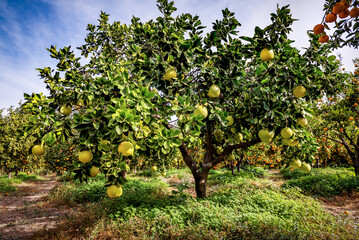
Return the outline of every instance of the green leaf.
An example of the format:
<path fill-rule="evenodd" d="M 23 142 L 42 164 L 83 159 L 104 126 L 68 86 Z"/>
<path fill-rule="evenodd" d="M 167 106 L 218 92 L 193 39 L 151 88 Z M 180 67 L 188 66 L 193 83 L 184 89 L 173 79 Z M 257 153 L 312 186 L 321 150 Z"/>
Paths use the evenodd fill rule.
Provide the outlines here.
<path fill-rule="evenodd" d="M 182 143 L 179 139 L 175 138 L 171 138 L 170 141 L 172 147 L 178 147 L 182 145 Z"/>
<path fill-rule="evenodd" d="M 50 132 L 46 134 L 45 134 L 42 140 L 44 141 L 44 143 L 51 147 L 55 143 L 57 139 L 56 138 L 56 134 L 54 132 Z"/>
<path fill-rule="evenodd" d="M 271 80 L 269 79 L 265 79 L 261 81 L 261 84 L 265 84 L 269 82 Z"/>

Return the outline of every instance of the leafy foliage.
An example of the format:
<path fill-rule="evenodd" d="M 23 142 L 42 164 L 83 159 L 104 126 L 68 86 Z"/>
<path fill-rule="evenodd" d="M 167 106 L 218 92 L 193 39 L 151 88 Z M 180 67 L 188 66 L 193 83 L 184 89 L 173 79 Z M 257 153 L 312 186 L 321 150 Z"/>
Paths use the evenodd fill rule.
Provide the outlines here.
<path fill-rule="evenodd" d="M 26 113 L 20 108 L 16 108 L 10 107 L 7 114 L 3 116 L 3 109 L 0 110 L 0 166 L 6 173 L 17 172 L 23 169 L 30 167 L 31 162 L 35 159 L 28 157 L 31 148 L 35 139 L 32 137 L 28 137 L 24 134 L 31 115 Z M 36 168 L 36 164 L 32 167 Z"/>

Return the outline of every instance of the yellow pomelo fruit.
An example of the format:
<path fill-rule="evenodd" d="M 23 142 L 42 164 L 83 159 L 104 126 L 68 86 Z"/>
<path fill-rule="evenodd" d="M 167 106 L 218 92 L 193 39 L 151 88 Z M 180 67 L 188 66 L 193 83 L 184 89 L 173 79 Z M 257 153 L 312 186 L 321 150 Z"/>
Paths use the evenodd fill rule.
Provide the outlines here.
<path fill-rule="evenodd" d="M 307 119 L 305 118 L 298 118 L 297 120 L 297 124 L 303 127 L 307 125 Z"/>
<path fill-rule="evenodd" d="M 301 98 L 305 96 L 306 95 L 306 91 L 305 87 L 301 86 L 297 86 L 293 91 L 293 95 L 297 98 Z"/>
<path fill-rule="evenodd" d="M 108 186 L 107 193 L 110 198 L 116 198 L 121 196 L 123 191 L 122 186 L 112 185 L 109 188 Z"/>
<path fill-rule="evenodd" d="M 32 154 L 35 155 L 40 156 L 44 154 L 45 152 L 45 148 L 43 147 L 40 146 L 42 145 L 37 145 L 33 146 L 32 150 Z"/>
<path fill-rule="evenodd" d="M 294 168 L 300 168 L 302 164 L 300 160 L 297 159 L 293 161 L 290 163 L 290 165 L 293 169 Z"/>
<path fill-rule="evenodd" d="M 131 156 L 133 154 L 134 150 L 134 149 L 133 145 L 129 142 L 123 142 L 119 145 L 118 150 L 118 152 L 125 156 Z"/>
<path fill-rule="evenodd" d="M 234 120 L 232 116 L 228 116 L 226 119 L 228 122 L 228 126 L 230 126 L 234 124 Z"/>
<path fill-rule="evenodd" d="M 207 93 L 208 97 L 214 98 L 217 98 L 220 94 L 220 89 L 217 85 L 213 84 L 209 89 L 208 94 Z"/>
<path fill-rule="evenodd" d="M 263 129 L 259 131 L 258 135 L 262 142 L 267 143 L 269 143 L 272 139 L 274 136 L 274 132 L 269 132 L 269 130 L 267 129 Z"/>
<path fill-rule="evenodd" d="M 237 141 L 242 142 L 243 140 L 243 135 L 240 133 L 238 133 L 238 135 L 237 133 L 235 137 Z"/>
<path fill-rule="evenodd" d="M 274 56 L 274 54 L 273 50 L 269 50 L 266 48 L 265 48 L 261 50 L 260 54 L 260 58 L 264 61 L 269 61 L 273 60 Z"/>
<path fill-rule="evenodd" d="M 293 131 L 288 127 L 286 127 L 282 129 L 281 132 L 281 136 L 284 138 L 289 138 L 293 135 Z"/>
<path fill-rule="evenodd" d="M 69 106 L 63 105 L 62 107 L 61 105 L 60 112 L 60 113 L 66 116 L 71 114 L 72 110 L 71 106 Z"/>
<path fill-rule="evenodd" d="M 152 166 L 151 168 L 153 171 L 157 171 L 157 166 Z"/>
<path fill-rule="evenodd" d="M 195 116 L 199 115 L 204 117 L 205 118 L 207 117 L 208 113 L 207 108 L 204 106 L 201 105 L 199 106 L 195 109 L 193 113 Z"/>
<path fill-rule="evenodd" d="M 92 167 L 90 171 L 90 176 L 93 177 L 97 176 L 99 172 L 99 169 L 97 167 L 93 166 Z"/>
<path fill-rule="evenodd" d="M 282 138 L 282 144 L 285 145 L 289 145 L 292 140 L 289 138 Z"/>
<path fill-rule="evenodd" d="M 300 167 L 299 169 L 304 172 L 308 172 L 307 173 L 311 171 L 311 166 L 309 164 L 305 163 L 303 163 Z"/>
<path fill-rule="evenodd" d="M 171 80 L 172 78 L 176 78 L 177 76 L 176 70 L 172 68 L 168 69 L 167 69 L 163 78 L 165 79 L 163 80 Z"/>
<path fill-rule="evenodd" d="M 89 151 L 82 151 L 81 153 L 80 151 L 79 157 L 79 161 L 83 163 L 85 163 L 90 162 L 93 158 L 93 154 Z"/>
<path fill-rule="evenodd" d="M 297 140 L 293 140 L 291 138 L 288 144 L 290 146 L 295 146 L 299 144 L 299 141 Z"/>
<path fill-rule="evenodd" d="M 235 158 L 234 154 L 231 154 L 228 156 L 228 160 L 233 161 L 235 160 Z"/>

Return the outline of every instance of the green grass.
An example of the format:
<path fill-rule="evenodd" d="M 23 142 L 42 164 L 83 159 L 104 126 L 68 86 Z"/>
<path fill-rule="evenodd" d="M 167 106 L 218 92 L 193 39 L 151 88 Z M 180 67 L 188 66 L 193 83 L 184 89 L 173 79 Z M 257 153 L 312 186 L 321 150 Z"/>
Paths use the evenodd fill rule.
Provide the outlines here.
<path fill-rule="evenodd" d="M 9 179 L 8 176 L 0 176 L 0 193 L 7 193 L 11 192 L 16 191 L 16 187 L 13 185 L 28 181 L 35 180 L 39 179 L 39 177 L 35 175 L 28 175 L 25 173 L 19 173 L 18 176 L 15 176 Z"/>
<path fill-rule="evenodd" d="M 143 176 L 130 176 L 128 182 L 123 187 L 123 194 L 120 198 L 110 199 L 105 195 L 104 178 L 93 178 L 88 184 L 72 183 L 65 183 L 52 194 L 52 199 L 65 203 L 87 203 L 98 216 L 99 221 L 90 229 L 86 227 L 86 234 L 92 238 L 103 238 L 114 236 L 120 236 L 124 239 L 129 239 L 133 236 L 143 239 L 283 239 L 359 239 L 357 223 L 343 216 L 334 216 L 325 211 L 319 202 L 309 196 L 304 195 L 297 186 L 284 188 L 276 187 L 263 177 L 266 172 L 261 168 L 244 170 L 232 177 L 230 170 L 211 171 L 208 181 L 209 189 L 209 197 L 203 200 L 194 198 L 185 192 L 173 193 L 169 190 L 169 185 L 160 178 L 147 178 Z M 188 170 L 175 170 L 167 172 L 166 178 L 171 177 L 187 180 L 189 174 Z M 312 177 L 317 175 L 309 175 L 294 180 L 299 180 L 306 177 Z"/>
<path fill-rule="evenodd" d="M 282 175 L 284 179 L 296 179 L 300 178 L 304 176 L 319 175 L 330 175 L 349 176 L 355 176 L 354 169 L 355 168 L 345 168 L 341 167 L 335 168 L 328 167 L 326 168 L 313 168 L 310 173 L 305 173 L 298 169 L 293 169 L 293 171 L 290 171 L 290 168 L 284 168 L 279 171 Z"/>
<path fill-rule="evenodd" d="M 283 186 L 284 188 L 293 187 L 298 187 L 302 190 L 304 194 L 310 195 L 316 197 L 328 197 L 355 192 L 359 192 L 359 179 L 354 176 L 329 174 L 325 174 L 321 175 L 310 175 L 295 179 L 287 181 Z"/>

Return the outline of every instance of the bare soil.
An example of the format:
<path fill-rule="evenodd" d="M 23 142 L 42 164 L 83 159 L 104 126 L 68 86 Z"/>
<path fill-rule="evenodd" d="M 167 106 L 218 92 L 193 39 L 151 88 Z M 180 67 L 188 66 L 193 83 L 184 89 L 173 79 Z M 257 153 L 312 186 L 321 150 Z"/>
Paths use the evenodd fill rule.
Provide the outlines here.
<path fill-rule="evenodd" d="M 59 207 L 47 202 L 46 197 L 54 187 L 55 187 L 59 184 L 56 180 L 56 176 L 47 176 L 42 180 L 37 180 L 24 182 L 16 186 L 18 190 L 7 194 L 0 194 L 0 239 L 3 240 L 28 239 L 33 239 L 31 236 L 36 232 L 52 229 L 56 227 L 57 223 L 61 217 L 67 214 L 68 210 L 62 207 Z"/>
<path fill-rule="evenodd" d="M 346 215 L 350 218 L 352 218 L 359 219 L 359 193 L 357 192 L 358 193 L 347 194 L 340 196 L 336 196 L 332 198 L 327 199 L 325 198 L 321 198 L 322 204 L 323 202 L 323 207 L 329 211 L 334 215 Z"/>

